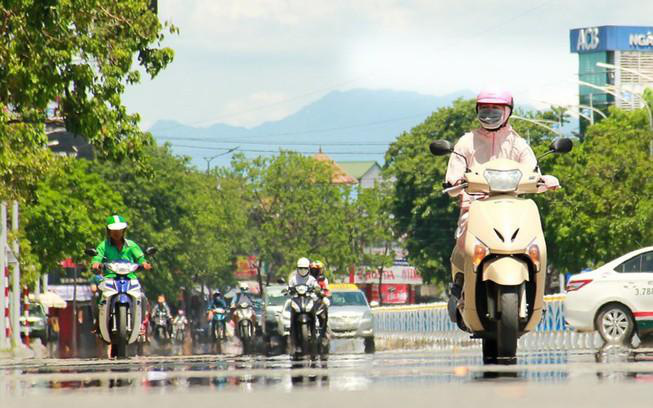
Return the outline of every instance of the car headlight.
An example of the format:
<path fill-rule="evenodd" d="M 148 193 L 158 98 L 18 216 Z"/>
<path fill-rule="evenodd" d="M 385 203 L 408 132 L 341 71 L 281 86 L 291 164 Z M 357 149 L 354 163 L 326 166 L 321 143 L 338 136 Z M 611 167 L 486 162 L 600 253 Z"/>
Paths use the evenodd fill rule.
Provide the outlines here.
<path fill-rule="evenodd" d="M 504 171 L 502 170 L 493 170 L 489 169 L 484 171 L 484 176 L 489 186 L 491 192 L 511 192 L 516 191 L 522 176 L 521 171 L 517 169 Z"/>

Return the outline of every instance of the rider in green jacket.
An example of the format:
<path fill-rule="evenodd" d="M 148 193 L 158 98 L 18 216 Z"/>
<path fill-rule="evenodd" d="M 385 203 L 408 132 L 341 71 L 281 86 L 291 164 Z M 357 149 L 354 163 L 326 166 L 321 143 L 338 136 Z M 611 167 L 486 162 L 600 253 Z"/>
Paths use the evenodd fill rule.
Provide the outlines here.
<path fill-rule="evenodd" d="M 125 238 L 125 232 L 128 225 L 122 216 L 114 215 L 107 218 L 106 224 L 107 234 L 107 238 L 98 245 L 96 249 L 97 253 L 92 259 L 92 268 L 97 270 L 101 269 L 103 262 L 110 262 L 120 260 L 124 260 L 140 264 L 146 270 L 151 270 L 151 264 L 146 261 L 144 254 L 140 247 L 134 242 Z M 115 274 L 109 273 L 105 277 L 113 278 Z M 132 279 L 136 276 L 128 276 Z"/>

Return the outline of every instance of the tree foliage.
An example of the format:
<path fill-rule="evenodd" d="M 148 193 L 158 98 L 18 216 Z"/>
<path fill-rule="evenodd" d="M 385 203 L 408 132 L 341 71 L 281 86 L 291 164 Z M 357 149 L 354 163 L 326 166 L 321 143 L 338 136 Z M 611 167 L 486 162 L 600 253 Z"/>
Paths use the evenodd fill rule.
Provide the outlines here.
<path fill-rule="evenodd" d="M 58 159 L 46 178 L 37 184 L 34 196 L 34 201 L 23 207 L 24 237 L 29 241 L 29 247 L 25 241 L 21 248 L 21 261 L 27 262 L 31 258 L 36 265 L 46 271 L 57 269 L 60 261 L 70 257 L 79 262 L 84 256 L 84 249 L 90 244 L 95 243 L 104 236 L 104 221 L 107 216 L 125 209 L 121 196 L 116 192 L 97 174 L 90 171 L 91 165 L 88 161 L 63 158 Z"/>
<path fill-rule="evenodd" d="M 128 113 L 121 99 L 126 86 L 140 81 L 140 68 L 152 77 L 173 60 L 173 50 L 160 46 L 164 32 L 176 32 L 176 28 L 168 23 L 162 24 L 150 7 L 150 0 L 123 0 L 115 1 L 87 0 L 14 0 L 0 4 L 0 30 L 3 34 L 0 44 L 0 135 L 0 197 L 18 196 L 30 192 L 33 186 L 48 171 L 42 158 L 47 139 L 44 132 L 44 122 L 53 103 L 57 102 L 57 115 L 62 117 L 68 130 L 85 138 L 93 144 L 99 157 L 118 160 L 128 157 L 138 157 L 144 146 L 151 144 L 151 137 L 138 129 L 139 115 Z"/>
<path fill-rule="evenodd" d="M 653 243 L 653 163 L 650 150 L 653 134 L 648 128 L 648 120 L 644 110 L 628 112 L 612 108 L 609 117 L 588 128 L 584 142 L 575 146 L 571 153 L 551 161 L 551 172 L 559 177 L 563 189 L 553 194 L 542 195 L 540 199 L 547 208 L 544 221 L 549 248 L 551 262 L 562 270 L 574 273 L 585 267 L 597 266 L 627 252 Z"/>

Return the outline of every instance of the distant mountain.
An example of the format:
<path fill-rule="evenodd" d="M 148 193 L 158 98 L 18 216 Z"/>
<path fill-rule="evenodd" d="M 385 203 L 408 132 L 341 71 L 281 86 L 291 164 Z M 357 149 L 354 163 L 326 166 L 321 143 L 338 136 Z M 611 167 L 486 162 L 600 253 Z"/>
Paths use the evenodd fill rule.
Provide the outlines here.
<path fill-rule="evenodd" d="M 463 91 L 443 96 L 434 96 L 402 91 L 357 89 L 353 90 L 332 92 L 284 119 L 264 123 L 251 129 L 220 124 L 207 127 L 190 127 L 171 120 L 158 121 L 149 129 L 160 143 L 168 142 L 172 144 L 174 153 L 190 156 L 198 167 L 205 168 L 207 162 L 202 158 L 216 155 L 228 148 L 238 147 L 248 156 L 264 155 L 281 148 L 307 152 L 317 152 L 320 147 L 338 161 L 365 160 L 375 160 L 382 162 L 387 145 L 403 132 L 422 122 L 427 116 L 440 107 L 448 105 L 457 98 L 474 96 L 470 91 Z M 212 161 L 212 166 L 229 164 L 229 154 Z"/>

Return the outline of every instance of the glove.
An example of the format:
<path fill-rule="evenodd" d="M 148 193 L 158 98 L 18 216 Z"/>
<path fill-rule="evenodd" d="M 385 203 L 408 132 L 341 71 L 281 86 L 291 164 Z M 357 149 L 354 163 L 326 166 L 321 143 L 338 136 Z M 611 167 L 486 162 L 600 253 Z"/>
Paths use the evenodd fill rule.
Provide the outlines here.
<path fill-rule="evenodd" d="M 557 190 L 560 188 L 560 184 L 558 179 L 554 176 L 548 175 L 543 175 L 541 179 L 543 183 L 538 188 L 538 193 L 544 192 L 550 190 Z"/>

